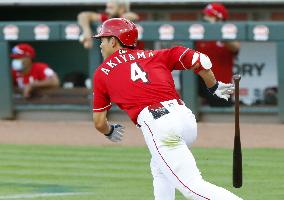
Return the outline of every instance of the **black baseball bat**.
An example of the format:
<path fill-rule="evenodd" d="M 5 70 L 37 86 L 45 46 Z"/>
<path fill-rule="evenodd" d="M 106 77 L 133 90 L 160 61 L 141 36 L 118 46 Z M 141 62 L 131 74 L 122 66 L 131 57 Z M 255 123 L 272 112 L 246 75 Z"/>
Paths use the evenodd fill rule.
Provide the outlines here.
<path fill-rule="evenodd" d="M 243 183 L 242 176 L 242 155 L 241 142 L 240 133 L 239 114 L 239 85 L 241 78 L 241 76 L 239 75 L 234 75 L 233 78 L 235 86 L 235 133 L 234 140 L 233 159 L 233 185 L 235 188 L 239 188 L 242 187 L 242 181 Z"/>

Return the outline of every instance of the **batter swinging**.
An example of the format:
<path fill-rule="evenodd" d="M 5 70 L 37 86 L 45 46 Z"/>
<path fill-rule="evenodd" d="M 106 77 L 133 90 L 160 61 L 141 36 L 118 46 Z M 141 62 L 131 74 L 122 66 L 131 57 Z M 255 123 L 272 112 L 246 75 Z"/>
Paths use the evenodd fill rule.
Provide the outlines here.
<path fill-rule="evenodd" d="M 212 66 L 210 59 L 205 55 L 188 48 L 180 46 L 168 49 L 158 50 L 135 50 L 138 34 L 135 24 L 123 18 L 115 18 L 105 21 L 102 25 L 101 32 L 93 37 L 101 39 L 101 52 L 105 60 L 97 69 L 94 75 L 94 103 L 93 107 L 94 115 L 94 121 L 96 129 L 102 133 L 113 142 L 121 141 L 125 128 L 118 124 L 109 124 L 106 116 L 107 112 L 111 107 L 111 102 L 115 102 L 122 110 L 126 111 L 131 119 L 142 131 L 146 142 L 152 156 L 151 163 L 155 200 L 175 200 L 175 189 L 178 189 L 187 199 L 200 200 L 238 200 L 242 199 L 224 189 L 216 186 L 203 180 L 201 175 L 196 165 L 195 160 L 187 146 L 192 144 L 195 140 L 197 135 L 197 126 L 195 118 L 191 110 L 186 107 L 176 91 L 173 79 L 171 73 L 174 70 L 192 70 L 202 78 L 210 91 L 219 98 L 228 99 L 233 92 L 234 88 L 232 84 L 225 84 L 215 80 L 214 75 L 210 69 Z"/>

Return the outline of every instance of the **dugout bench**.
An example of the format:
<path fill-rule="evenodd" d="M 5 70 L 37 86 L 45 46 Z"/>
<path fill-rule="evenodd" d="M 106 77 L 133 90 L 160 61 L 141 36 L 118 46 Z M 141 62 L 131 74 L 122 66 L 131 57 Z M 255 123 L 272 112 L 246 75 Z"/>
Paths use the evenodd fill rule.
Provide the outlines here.
<path fill-rule="evenodd" d="M 61 50 L 68 53 L 63 60 L 67 61 L 73 57 L 78 57 L 77 62 L 89 66 L 83 69 L 91 76 L 96 67 L 102 62 L 98 41 L 94 42 L 94 47 L 83 55 L 80 53 L 85 51 L 79 43 L 78 39 L 80 32 L 79 27 L 73 22 L 0 22 L 0 72 L 1 76 L 0 81 L 0 118 L 13 118 L 15 111 L 30 109 L 48 110 L 53 109 L 57 109 L 62 110 L 67 109 L 88 110 L 91 105 L 58 105 L 54 104 L 32 105 L 15 105 L 12 96 L 12 87 L 10 71 L 10 64 L 9 56 L 11 44 L 18 42 L 39 42 L 43 47 L 53 42 L 62 42 L 60 46 Z M 139 35 L 139 39 L 143 41 L 166 41 L 171 42 L 176 41 L 188 47 L 194 48 L 194 40 L 234 40 L 245 41 L 276 42 L 277 46 L 278 84 L 278 107 L 245 107 L 241 108 L 241 112 L 246 113 L 273 113 L 278 114 L 280 122 L 284 122 L 284 75 L 284 40 L 284 23 L 276 22 L 239 22 L 219 23 L 214 25 L 197 22 L 176 22 L 164 21 L 154 22 L 149 21 L 138 23 Z M 200 107 L 197 94 L 197 85 L 196 76 L 190 71 L 183 71 L 181 75 L 181 91 L 182 97 L 196 115 L 203 112 L 220 113 L 232 113 L 234 108 L 224 108 Z M 93 28 L 96 32 L 99 26 L 94 23 Z M 76 49 L 71 48 L 77 45 Z"/>

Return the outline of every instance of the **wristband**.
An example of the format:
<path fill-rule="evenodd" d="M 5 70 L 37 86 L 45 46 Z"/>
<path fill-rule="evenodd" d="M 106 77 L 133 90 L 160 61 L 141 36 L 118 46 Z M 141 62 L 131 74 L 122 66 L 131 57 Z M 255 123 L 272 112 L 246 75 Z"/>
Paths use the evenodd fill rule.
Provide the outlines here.
<path fill-rule="evenodd" d="M 105 136 L 109 136 L 113 133 L 114 129 L 114 125 L 110 125 L 110 129 L 111 128 L 109 132 L 110 133 L 105 134 Z"/>
<path fill-rule="evenodd" d="M 217 89 L 219 84 L 218 83 L 217 81 L 216 84 L 213 86 L 207 89 L 211 92 L 210 93 L 214 94 Z"/>

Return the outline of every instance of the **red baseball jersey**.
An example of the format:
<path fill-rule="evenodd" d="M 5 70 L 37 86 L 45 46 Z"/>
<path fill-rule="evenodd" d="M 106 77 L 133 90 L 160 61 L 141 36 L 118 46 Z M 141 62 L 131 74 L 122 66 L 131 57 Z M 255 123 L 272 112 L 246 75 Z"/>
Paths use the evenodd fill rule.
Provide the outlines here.
<path fill-rule="evenodd" d="M 109 19 L 109 17 L 106 13 L 102 13 L 101 12 L 99 21 L 102 22 L 103 22 Z"/>
<path fill-rule="evenodd" d="M 206 54 L 211 60 L 213 66 L 212 70 L 217 80 L 225 83 L 229 83 L 232 82 L 233 66 L 234 58 L 236 54 L 236 53 L 231 52 L 222 42 L 218 41 L 199 41 L 195 43 L 195 49 L 200 52 Z"/>
<path fill-rule="evenodd" d="M 48 78 L 49 77 L 54 75 L 54 71 L 50 68 L 48 66 L 46 63 L 36 62 L 35 64 L 34 62 L 30 70 L 27 74 L 23 74 L 14 70 L 12 70 L 12 73 L 14 85 L 20 87 L 18 88 L 22 88 L 26 85 L 36 80 L 44 80 Z"/>
<path fill-rule="evenodd" d="M 144 107 L 163 101 L 180 98 L 175 88 L 174 81 L 171 72 L 174 70 L 181 70 L 190 69 L 192 66 L 192 58 L 195 51 L 185 47 L 174 47 L 174 48 L 159 50 L 140 50 L 120 49 L 107 58 L 96 70 L 94 74 L 94 89 L 93 112 L 101 112 L 111 108 L 111 102 L 116 103 L 122 110 L 126 111 L 135 124 L 138 115 Z"/>

